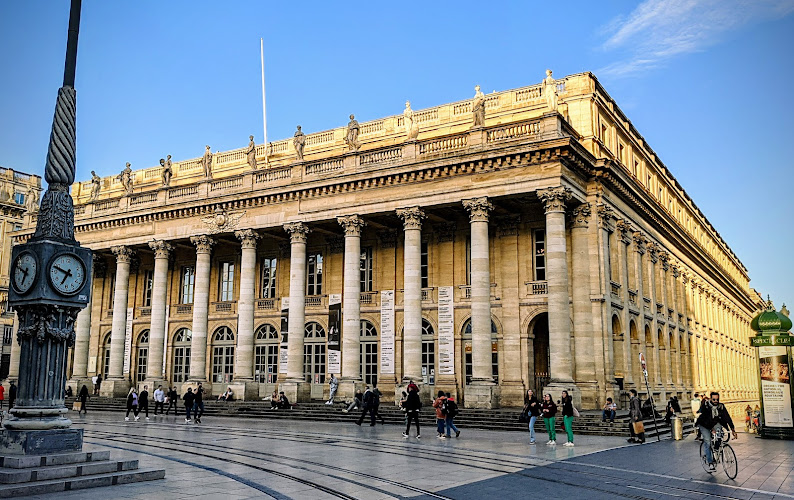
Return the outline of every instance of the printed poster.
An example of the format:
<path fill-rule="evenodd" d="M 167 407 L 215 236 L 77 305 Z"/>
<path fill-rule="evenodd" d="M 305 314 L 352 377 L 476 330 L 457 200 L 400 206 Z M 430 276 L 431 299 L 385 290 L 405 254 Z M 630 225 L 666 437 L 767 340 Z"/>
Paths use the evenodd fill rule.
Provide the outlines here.
<path fill-rule="evenodd" d="M 759 355 L 761 386 L 764 420 L 764 425 L 771 427 L 792 427 L 794 423 L 792 416 L 790 369 L 787 347 L 783 346 L 775 346 L 773 347 L 759 347 Z"/>
<path fill-rule="evenodd" d="M 385 290 L 380 292 L 381 313 L 380 330 L 381 328 L 380 357 L 380 370 L 381 374 L 395 374 L 395 368 L 394 348 L 395 340 L 394 313 L 394 290 Z"/>
<path fill-rule="evenodd" d="M 285 374 L 287 373 L 288 359 L 288 323 L 289 301 L 289 297 L 283 297 L 281 300 L 281 339 L 279 355 L 279 372 Z"/>
<path fill-rule="evenodd" d="M 328 354 L 328 373 L 335 374 L 341 374 L 341 336 L 340 334 L 342 322 L 342 294 L 330 294 L 329 299 L 329 326 L 327 350 Z M 358 330 L 353 334 L 358 335 Z"/>
<path fill-rule="evenodd" d="M 439 356 L 438 363 L 439 375 L 454 375 L 454 303 L 453 299 L 454 287 L 450 286 L 438 287 L 438 342 Z"/>
<path fill-rule="evenodd" d="M 131 363 L 132 334 L 134 314 L 134 308 L 127 308 L 126 313 L 124 353 L 123 375 L 128 378 L 130 373 Z"/>

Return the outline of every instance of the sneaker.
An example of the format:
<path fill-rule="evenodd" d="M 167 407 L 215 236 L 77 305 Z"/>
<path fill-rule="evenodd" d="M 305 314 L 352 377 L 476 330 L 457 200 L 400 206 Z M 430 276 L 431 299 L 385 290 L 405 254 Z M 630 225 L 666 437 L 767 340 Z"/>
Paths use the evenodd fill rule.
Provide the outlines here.
<path fill-rule="evenodd" d="M 419 439 L 422 437 L 419 435 L 417 435 L 416 438 Z"/>
<path fill-rule="evenodd" d="M 354 423 L 358 426 L 361 426 L 361 422 L 357 421 Z"/>
<path fill-rule="evenodd" d="M 406 433 L 404 432 L 403 431 L 402 435 L 405 439 L 406 438 L 410 436 Z"/>
<path fill-rule="evenodd" d="M 137 416 L 133 419 L 136 421 L 140 420 L 139 419 L 139 417 Z"/>
<path fill-rule="evenodd" d="M 550 440 L 548 441 L 547 441 L 546 445 L 549 445 L 553 442 Z"/>
<path fill-rule="evenodd" d="M 574 447 L 574 443 L 572 442 L 567 442 L 563 445 L 565 446 L 572 447 Z"/>
<path fill-rule="evenodd" d="M 342 412 L 344 413 L 348 413 L 348 410 L 347 409 L 343 409 Z"/>
<path fill-rule="evenodd" d="M 151 419 L 148 417 L 146 417 L 147 422 L 149 420 Z"/>
<path fill-rule="evenodd" d="M 716 464 L 714 463 L 710 463 L 708 466 L 708 470 L 709 472 L 716 471 Z"/>
<path fill-rule="evenodd" d="M 460 433 L 459 429 L 458 431 L 456 431 L 455 437 L 458 438 L 460 434 Z M 534 444 L 534 441 L 533 442 Z"/>
<path fill-rule="evenodd" d="M 125 417 L 125 421 L 129 421 L 129 417 Z"/>
<path fill-rule="evenodd" d="M 529 445 L 530 443 L 530 445 L 534 445 L 537 443 L 534 441 L 530 441 Z"/>
<path fill-rule="evenodd" d="M 441 434 L 437 437 L 441 439 L 446 439 L 447 437 L 446 435 L 442 434 Z"/>
<path fill-rule="evenodd" d="M 556 443 L 557 445 L 556 440 L 552 440 L 550 444 L 552 445 L 556 445 Z"/>
<path fill-rule="evenodd" d="M 186 418 L 185 419 L 185 423 L 190 423 L 190 419 Z"/>
<path fill-rule="evenodd" d="M 200 418 L 197 418 L 196 421 L 196 423 L 201 423 L 201 422 Z"/>

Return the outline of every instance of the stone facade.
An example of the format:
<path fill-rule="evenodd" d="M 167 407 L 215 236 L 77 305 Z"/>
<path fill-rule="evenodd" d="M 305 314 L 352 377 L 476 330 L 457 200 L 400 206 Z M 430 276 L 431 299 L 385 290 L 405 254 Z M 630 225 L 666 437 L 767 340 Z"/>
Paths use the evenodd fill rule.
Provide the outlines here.
<path fill-rule="evenodd" d="M 340 394 L 349 395 L 359 385 L 376 382 L 386 395 L 414 379 L 427 391 L 449 390 L 468 406 L 520 405 L 525 389 L 570 390 L 583 408 L 600 408 L 608 396 L 622 402 L 630 387 L 647 394 L 637 359 L 642 351 L 648 360 L 649 390 L 661 400 L 671 395 L 688 398 L 692 390 L 718 389 L 726 402 L 757 400 L 755 352 L 749 346 L 749 322 L 759 303 L 745 268 L 591 73 L 556 79 L 555 111 L 548 108 L 544 84 L 486 95 L 484 124 L 473 127 L 472 100 L 412 112 L 413 137 L 407 137 L 403 114 L 360 124 L 355 150 L 346 143 L 347 127 L 306 135 L 303 158 L 297 158 L 292 138 L 269 144 L 267 168 L 250 169 L 245 148 L 212 155 L 211 177 L 205 176 L 201 158 L 174 163 L 170 186 L 162 186 L 160 166 L 134 172 L 133 192 L 128 195 L 117 179 L 105 177 L 97 200 L 91 198 L 91 180 L 74 184 L 77 239 L 94 250 L 105 273 L 95 273 L 92 304 L 79 321 L 72 378 L 101 373 L 113 383 L 101 385 L 104 394 L 122 394 L 131 383 L 203 384 L 216 394 L 230 385 L 247 398 L 268 395 L 277 386 L 297 400 L 324 397 L 330 372 L 340 375 Z M 341 352 L 328 348 L 328 337 L 341 328 Z M 342 303 L 342 322 L 330 323 L 331 304 Z M 29 237 L 35 220 L 31 217 L 18 239 Z M 265 145 L 258 145 L 256 159 L 265 159 Z"/>

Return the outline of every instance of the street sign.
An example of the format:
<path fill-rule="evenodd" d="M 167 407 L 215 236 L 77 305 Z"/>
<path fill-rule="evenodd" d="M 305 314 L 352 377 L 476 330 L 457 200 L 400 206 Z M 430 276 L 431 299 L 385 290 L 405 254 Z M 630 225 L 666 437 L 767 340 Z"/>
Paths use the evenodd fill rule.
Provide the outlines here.
<path fill-rule="evenodd" d="M 646 359 L 643 353 L 639 353 L 639 359 L 641 366 L 642 372 L 646 378 L 648 374 L 647 370 L 647 366 Z"/>

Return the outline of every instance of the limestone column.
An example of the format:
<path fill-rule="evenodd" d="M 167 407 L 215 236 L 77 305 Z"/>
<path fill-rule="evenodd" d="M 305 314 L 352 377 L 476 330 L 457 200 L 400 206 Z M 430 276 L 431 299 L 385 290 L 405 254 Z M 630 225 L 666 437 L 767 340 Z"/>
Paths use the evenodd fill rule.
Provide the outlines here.
<path fill-rule="evenodd" d="M 611 281 L 613 276 L 612 267 L 618 264 L 612 261 L 610 235 L 615 229 L 613 221 L 614 214 L 610 207 L 602 203 L 595 203 L 595 226 L 588 231 L 588 250 L 590 258 L 589 263 L 590 269 L 597 270 L 591 274 L 591 292 L 599 298 L 590 302 L 592 313 L 592 332 L 595 352 L 594 363 L 596 378 L 596 398 L 593 402 L 595 407 L 601 407 L 606 397 L 612 397 L 614 401 L 620 401 L 617 383 L 615 379 L 615 367 L 619 365 L 618 361 L 622 359 L 622 352 L 614 353 L 615 335 L 612 328 Z M 617 346 L 621 346 L 626 342 L 619 342 Z"/>
<path fill-rule="evenodd" d="M 354 396 L 357 384 L 361 386 L 360 345 L 360 278 L 361 232 L 366 224 L 362 218 L 357 215 L 337 217 L 338 222 L 343 228 L 345 233 L 343 283 L 342 324 L 342 376 L 340 381 L 339 398 L 350 398 Z"/>
<path fill-rule="evenodd" d="M 284 224 L 283 228 L 290 236 L 291 247 L 290 264 L 290 273 L 288 327 L 288 352 L 287 377 L 282 387 L 290 401 L 308 401 L 310 397 L 310 384 L 305 382 L 304 371 L 304 345 L 305 311 L 306 264 L 306 250 L 307 240 L 310 229 L 303 222 L 292 222 Z"/>
<path fill-rule="evenodd" d="M 671 271 L 669 277 L 670 304 L 668 307 L 673 309 L 671 324 L 672 325 L 675 338 L 678 339 L 679 345 L 677 359 L 677 367 L 676 376 L 674 382 L 680 390 L 686 390 L 684 381 L 685 379 L 685 349 L 679 329 L 678 316 L 679 309 L 678 304 L 678 298 L 677 279 L 679 275 L 678 265 L 673 261 L 670 265 Z"/>
<path fill-rule="evenodd" d="M 573 337 L 575 357 L 575 380 L 579 386 L 579 391 L 589 407 L 597 407 L 595 388 L 596 383 L 595 360 L 599 353 L 593 351 L 596 347 L 593 329 L 593 310 L 590 299 L 591 289 L 590 285 L 591 277 L 591 271 L 588 259 L 588 224 L 591 217 L 591 207 L 589 203 L 583 203 L 572 210 L 571 249 L 571 281 L 573 285 L 571 292 L 574 333 Z"/>
<path fill-rule="evenodd" d="M 149 247 L 154 251 L 154 265 L 152 289 L 147 375 L 147 381 L 153 392 L 160 385 L 166 385 L 163 369 L 164 343 L 167 334 L 165 330 L 168 283 L 168 274 L 169 258 L 173 249 L 172 245 L 162 240 L 156 240 L 149 243 Z"/>
<path fill-rule="evenodd" d="M 234 380 L 236 388 L 245 400 L 257 399 L 259 394 L 258 385 L 253 378 L 254 350 L 254 312 L 256 269 L 256 247 L 260 235 L 251 229 L 234 231 L 235 236 L 241 243 L 241 263 L 240 286 L 237 312 L 238 316 L 237 341 L 235 353 L 235 367 Z"/>
<path fill-rule="evenodd" d="M 568 187 L 559 186 L 538 191 L 538 196 L 545 206 L 546 222 L 546 247 L 547 263 L 549 340 L 551 385 L 557 391 L 573 386 L 573 361 L 571 339 L 571 318 L 569 302 L 570 298 L 568 282 L 567 253 L 565 223 L 565 204 L 571 197 L 571 191 Z"/>
<path fill-rule="evenodd" d="M 643 384 L 641 380 L 634 380 L 634 372 L 633 368 L 638 361 L 633 356 L 631 349 L 631 345 L 632 341 L 630 331 L 630 325 L 631 315 L 629 309 L 629 290 L 630 286 L 629 277 L 629 269 L 628 248 L 632 241 L 632 237 L 634 230 L 630 223 L 625 220 L 617 220 L 616 226 L 620 243 L 619 255 L 620 261 L 620 270 L 621 294 L 623 306 L 621 313 L 621 320 L 624 334 L 623 351 L 623 358 L 625 363 L 624 384 L 624 390 L 635 388 Z"/>
<path fill-rule="evenodd" d="M 645 355 L 648 368 L 648 385 L 652 386 L 654 380 L 653 375 L 653 370 L 659 367 L 652 366 L 653 355 L 647 351 L 647 343 L 645 335 L 644 321 L 644 286 L 648 286 L 644 284 L 643 259 L 646 249 L 646 240 L 641 232 L 637 231 L 632 234 L 634 254 L 634 267 L 637 287 L 636 292 L 636 305 L 639 311 L 639 316 L 637 319 L 638 338 L 641 352 Z M 644 378 L 641 371 L 641 367 L 638 367 L 637 373 L 640 378 L 637 382 L 639 392 L 647 391 Z M 633 360 L 639 364 L 639 359 Z"/>
<path fill-rule="evenodd" d="M 70 382 L 74 383 L 78 390 L 87 378 L 88 353 L 90 337 L 91 315 L 91 303 L 79 312 L 75 324 L 75 334 L 74 355 L 72 369 L 72 376 Z"/>
<path fill-rule="evenodd" d="M 646 264 L 648 273 L 647 293 L 650 300 L 651 328 L 651 335 L 653 347 L 653 353 L 646 353 L 649 366 L 653 363 L 654 365 L 652 372 L 653 376 L 652 383 L 656 390 L 663 391 L 663 384 L 668 368 L 665 366 L 664 357 L 660 343 L 658 333 L 660 327 L 657 318 L 657 277 L 658 245 L 652 242 L 647 242 L 646 249 L 650 258 Z M 662 397 L 664 400 L 664 393 Z"/>
<path fill-rule="evenodd" d="M 103 382 L 101 386 L 101 395 L 120 397 L 125 395 L 129 388 L 129 381 L 124 379 L 123 372 L 126 332 L 126 325 L 128 300 L 130 265 L 134 252 L 131 248 L 124 246 L 113 246 L 110 251 L 116 256 L 117 263 L 115 281 L 114 302 L 112 323 L 110 357 L 108 373 L 108 380 Z"/>
<path fill-rule="evenodd" d="M 421 235 L 422 221 L 425 217 L 425 213 L 418 207 L 396 210 L 397 216 L 403 220 L 404 230 L 404 282 L 403 305 L 404 309 L 403 350 L 403 384 L 407 384 L 410 379 L 419 385 L 422 381 L 421 362 L 422 330 L 421 293 Z"/>
<path fill-rule="evenodd" d="M 192 327 L 189 383 L 207 382 L 206 356 L 208 329 L 209 298 L 211 267 L 211 251 L 216 241 L 207 235 L 200 235 L 189 238 L 196 248 L 196 257 Z M 211 392 L 212 387 L 208 383 L 204 390 Z"/>

